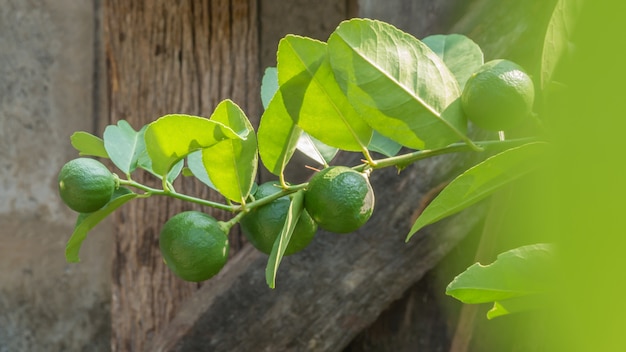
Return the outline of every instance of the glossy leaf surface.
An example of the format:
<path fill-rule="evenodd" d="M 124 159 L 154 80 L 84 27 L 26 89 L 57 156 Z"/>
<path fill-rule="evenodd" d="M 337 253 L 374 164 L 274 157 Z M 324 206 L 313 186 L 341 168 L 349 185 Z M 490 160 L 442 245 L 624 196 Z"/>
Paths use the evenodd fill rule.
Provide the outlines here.
<path fill-rule="evenodd" d="M 350 102 L 371 127 L 383 135 L 405 146 L 415 149 L 426 149 L 442 147 L 465 137 L 465 124 L 458 124 L 444 119 L 441 115 L 445 108 L 460 95 L 459 86 L 454 76 L 439 57 L 427 46 L 412 36 L 386 23 L 365 19 L 353 19 L 342 23 L 330 37 L 328 43 L 330 61 L 337 81 Z"/>
<path fill-rule="evenodd" d="M 309 134 L 327 145 L 341 149 L 352 151 L 364 151 L 371 140 L 372 130 L 358 113 L 354 109 L 337 83 L 334 76 L 327 53 L 326 44 L 316 40 L 292 35 L 288 35 L 280 41 L 278 53 L 278 79 L 285 106 L 289 114 L 295 123 Z"/>
<path fill-rule="evenodd" d="M 466 36 L 459 34 L 450 34 L 448 35 L 432 35 L 422 39 L 422 42 L 428 46 L 432 51 L 440 57 L 456 78 L 462 91 L 467 80 L 484 62 L 484 56 L 482 50 L 478 45 Z"/>

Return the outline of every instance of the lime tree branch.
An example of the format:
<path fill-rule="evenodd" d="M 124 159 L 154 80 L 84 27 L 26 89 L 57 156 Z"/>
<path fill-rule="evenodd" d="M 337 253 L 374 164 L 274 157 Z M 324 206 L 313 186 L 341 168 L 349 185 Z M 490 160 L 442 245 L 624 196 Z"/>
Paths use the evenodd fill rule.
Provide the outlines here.
<path fill-rule="evenodd" d="M 473 146 L 461 141 L 461 143 L 455 143 L 439 149 L 420 150 L 414 152 L 377 160 L 372 164 L 367 163 L 359 165 L 353 168 L 358 171 L 362 171 L 368 168 L 375 169 L 379 169 L 392 166 L 405 167 L 414 162 L 435 156 L 453 153 L 462 152 L 477 151 Z M 538 140 L 535 138 L 521 138 L 501 141 L 497 140 L 480 141 L 474 142 L 474 145 L 480 147 L 482 152 L 494 151 L 506 149 L 522 145 L 531 142 Z"/>
<path fill-rule="evenodd" d="M 132 187 L 145 191 L 147 196 L 157 195 L 162 196 L 166 196 L 182 200 L 223 210 L 232 212 L 237 210 L 238 206 L 232 206 L 199 198 L 175 192 L 168 189 L 164 190 L 153 188 L 142 184 L 132 180 L 124 180 L 120 179 L 119 184 Z"/>

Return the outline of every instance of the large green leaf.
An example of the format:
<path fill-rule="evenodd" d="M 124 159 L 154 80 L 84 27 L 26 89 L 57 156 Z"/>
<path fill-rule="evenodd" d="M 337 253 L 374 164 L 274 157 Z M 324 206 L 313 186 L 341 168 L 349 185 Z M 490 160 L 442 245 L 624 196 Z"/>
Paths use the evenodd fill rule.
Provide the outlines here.
<path fill-rule="evenodd" d="M 299 191 L 290 195 L 291 202 L 287 214 L 284 225 L 280 234 L 275 242 L 271 252 L 269 256 L 266 268 L 266 283 L 271 288 L 275 288 L 275 284 L 277 271 L 285 251 L 288 245 L 295 227 L 304 207 L 303 201 L 304 195 L 304 191 Z"/>
<path fill-rule="evenodd" d="M 494 302 L 494 306 L 487 315 L 490 319 L 499 316 L 532 309 L 542 305 L 542 299 L 551 291 L 555 276 L 555 255 L 553 245 L 541 243 L 519 247 L 500 254 L 492 264 L 486 265 L 476 263 L 454 278 L 447 288 L 445 293 L 465 303 L 472 304 Z"/>
<path fill-rule="evenodd" d="M 237 105 L 230 100 L 224 100 L 215 109 L 210 120 L 228 126 L 239 135 L 242 139 L 227 139 L 209 148 L 205 148 L 202 153 L 202 159 L 210 179 L 222 195 L 231 200 L 238 202 L 244 202 L 250 191 L 256 175 L 258 163 L 257 140 L 253 127 L 244 113 Z"/>
<path fill-rule="evenodd" d="M 272 174 L 281 176 L 285 167 L 295 151 L 297 143 L 302 131 L 299 127 L 294 124 L 287 111 L 284 105 L 281 92 L 277 91 L 261 117 L 258 132 L 257 131 L 259 154 L 264 165 Z"/>
<path fill-rule="evenodd" d="M 450 34 L 448 35 L 432 35 L 422 39 L 422 42 L 427 45 L 430 49 L 440 57 L 456 78 L 462 91 L 467 80 L 484 62 L 484 56 L 480 47 L 474 42 L 466 36 L 459 34 Z"/>
<path fill-rule="evenodd" d="M 202 117 L 179 114 L 173 114 L 164 116 L 149 124 L 145 132 L 145 140 L 147 153 L 151 162 L 151 170 L 158 175 L 166 175 L 172 167 L 190 153 L 197 150 L 213 146 L 219 142 L 228 139 L 245 139 L 245 136 L 241 136 L 228 127 L 217 121 L 212 121 Z"/>
<path fill-rule="evenodd" d="M 563 57 L 568 53 L 571 39 L 574 29 L 576 21 L 580 13 L 582 6 L 582 0 L 559 0 L 556 5 L 551 17 L 547 30 L 543 45 L 540 84 L 542 91 L 546 92 L 548 87 L 552 81 L 555 69 Z"/>
<path fill-rule="evenodd" d="M 79 131 L 72 134 L 70 138 L 71 143 L 74 148 L 79 151 L 79 155 L 84 156 L 93 156 L 105 158 L 109 158 L 102 139 L 89 133 L 81 131 Z"/>
<path fill-rule="evenodd" d="M 412 227 L 407 237 L 407 241 L 419 230 L 425 226 L 433 223 L 458 212 L 472 205 L 536 168 L 545 148 L 546 143 L 540 142 L 534 142 L 510 149 L 495 155 L 472 167 L 451 181 L 441 192 L 424 210 Z"/>
<path fill-rule="evenodd" d="M 79 251 L 89 231 L 96 226 L 99 222 L 105 218 L 115 210 L 127 202 L 139 196 L 139 195 L 126 188 L 121 187 L 115 191 L 109 203 L 99 210 L 91 213 L 80 213 L 73 232 L 66 246 L 65 253 L 67 263 L 68 262 L 79 262 Z"/>
<path fill-rule="evenodd" d="M 336 79 L 351 103 L 370 126 L 385 136 L 405 146 L 416 149 L 439 148 L 461 139 L 470 142 L 465 135 L 466 123 L 459 123 L 445 120 L 441 115 L 445 108 L 460 95 L 459 86 L 454 76 L 439 57 L 427 46 L 412 36 L 388 24 L 379 21 L 364 19 L 352 19 L 341 24 L 329 38 L 328 45 L 330 60 Z"/>
<path fill-rule="evenodd" d="M 122 171 L 126 174 L 130 174 L 136 169 L 139 157 L 145 150 L 145 143 L 144 139 L 145 125 L 139 133 L 133 129 L 129 123 L 124 120 L 120 120 L 116 125 L 110 125 L 106 127 L 103 136 L 104 142 L 104 146 L 113 163 Z"/>
<path fill-rule="evenodd" d="M 308 38 L 288 35 L 280 41 L 278 51 L 278 79 L 285 106 L 291 117 L 297 125 L 309 134 L 327 145 L 346 150 L 355 151 L 364 151 L 369 143 L 373 131 L 354 109 L 337 83 L 334 76 L 327 53 L 327 47 L 325 43 Z"/>

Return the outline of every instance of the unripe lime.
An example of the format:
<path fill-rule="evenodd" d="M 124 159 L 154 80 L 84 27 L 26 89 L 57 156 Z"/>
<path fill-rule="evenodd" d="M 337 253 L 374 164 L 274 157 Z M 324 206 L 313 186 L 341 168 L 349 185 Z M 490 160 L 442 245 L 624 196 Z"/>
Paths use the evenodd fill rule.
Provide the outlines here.
<path fill-rule="evenodd" d="M 461 96 L 462 109 L 469 120 L 483 129 L 494 131 L 506 130 L 514 127 L 531 114 L 535 95 L 533 82 L 523 68 L 513 62 L 501 59 L 487 62 L 476 71 L 467 81 Z"/>
<path fill-rule="evenodd" d="M 270 254 L 274 244 L 285 223 L 290 204 L 290 200 L 285 196 L 263 206 L 253 209 L 241 219 L 240 224 L 243 233 L 252 245 L 263 253 Z M 312 219 L 305 209 L 303 209 L 295 227 L 286 249 L 284 255 L 288 255 L 296 253 L 302 250 L 310 244 L 317 230 L 317 225 Z M 254 195 L 256 199 L 261 199 L 281 191 L 276 182 L 267 182 L 259 186 Z"/>
<path fill-rule="evenodd" d="M 209 215 L 198 211 L 186 211 L 178 214 L 169 219 L 162 228 L 159 239 L 159 244 L 162 255 L 167 265 L 174 274 L 186 281 L 197 282 L 206 280 L 217 274 L 225 264 L 228 258 L 229 246 L 227 235 L 219 225 L 217 220 Z"/>
<path fill-rule="evenodd" d="M 62 168 L 58 176 L 58 188 L 60 196 L 66 205 L 73 210 L 82 213 L 89 213 L 98 210 L 108 203 L 115 189 L 115 180 L 113 175 L 106 166 L 96 160 L 88 158 L 77 158 L 66 163 Z"/>
<path fill-rule="evenodd" d="M 336 166 L 326 168 L 312 176 L 304 197 L 305 208 L 320 227 L 330 232 L 343 233 L 353 232 L 365 224 L 372 214 L 374 206 L 374 192 L 366 175 L 344 166 Z"/>

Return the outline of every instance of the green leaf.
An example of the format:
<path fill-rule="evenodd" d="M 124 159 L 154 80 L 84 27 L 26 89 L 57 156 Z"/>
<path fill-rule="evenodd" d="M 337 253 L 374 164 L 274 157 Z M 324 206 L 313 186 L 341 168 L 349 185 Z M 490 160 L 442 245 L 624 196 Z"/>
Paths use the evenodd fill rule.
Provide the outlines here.
<path fill-rule="evenodd" d="M 300 136 L 297 143 L 296 148 L 310 158 L 316 161 L 321 165 L 327 166 L 330 161 L 337 155 L 338 149 L 327 145 L 316 139 L 304 131 Z"/>
<path fill-rule="evenodd" d="M 282 94 L 279 89 L 272 99 L 268 107 L 261 116 L 260 123 L 257 133 L 258 139 L 258 145 L 260 157 L 265 167 L 273 174 L 278 176 L 282 175 L 286 166 L 293 154 L 302 131 L 299 127 L 294 124 L 287 111 L 284 105 Z"/>
<path fill-rule="evenodd" d="M 454 75 L 462 91 L 467 80 L 484 62 L 484 56 L 480 47 L 474 42 L 466 36 L 458 34 L 451 34 L 447 35 L 432 35 L 422 39 L 422 42 L 426 45 L 443 60 L 446 65 Z"/>
<path fill-rule="evenodd" d="M 241 136 L 228 127 L 217 121 L 212 121 L 202 117 L 179 114 L 173 114 L 164 116 L 149 124 L 145 132 L 145 140 L 147 153 L 151 161 L 151 170 L 158 175 L 165 175 L 172 167 L 190 153 L 194 151 L 213 146 L 219 142 L 228 139 L 245 139 L 245 136 Z"/>
<path fill-rule="evenodd" d="M 275 288 L 275 284 L 277 271 L 285 251 L 288 245 L 297 222 L 304 207 L 303 203 L 304 191 L 299 191 L 290 195 L 291 202 L 287 214 L 284 226 L 274 245 L 270 254 L 266 268 L 266 279 L 267 285 L 271 288 Z"/>
<path fill-rule="evenodd" d="M 137 166 L 146 171 L 159 178 L 163 176 L 156 172 L 152 169 L 152 161 L 145 149 L 138 157 Z M 181 172 L 184 166 L 184 159 L 181 159 L 170 169 L 167 175 L 167 181 L 171 183 L 176 179 Z"/>
<path fill-rule="evenodd" d="M 553 79 L 556 67 L 569 50 L 570 40 L 573 34 L 576 21 L 581 11 L 582 5 L 582 0 L 559 0 L 556 5 L 549 22 L 543 46 L 541 64 L 540 86 L 543 92 L 547 92 L 547 89 Z"/>
<path fill-rule="evenodd" d="M 537 167 L 538 161 L 545 149 L 546 143 L 540 142 L 534 142 L 510 149 L 495 155 L 472 167 L 451 181 L 441 192 L 424 210 L 412 227 L 407 237 L 407 241 L 419 230 L 425 226 L 433 223 L 458 212 L 478 202 L 504 186 L 521 177 Z"/>
<path fill-rule="evenodd" d="M 267 109 L 271 100 L 275 94 L 278 89 L 278 80 L 277 69 L 274 67 L 268 67 L 265 71 L 262 79 L 261 90 L 261 98 L 264 109 Z"/>
<path fill-rule="evenodd" d="M 553 289 L 553 284 L 556 276 L 554 247 L 550 244 L 541 243 L 539 244 L 527 245 L 507 251 L 498 255 L 497 260 L 488 265 L 474 264 L 453 279 L 446 289 L 446 293 L 464 303 L 471 304 L 494 302 L 494 306 L 488 313 L 488 318 L 534 309 L 544 305 L 545 295 Z"/>
<path fill-rule="evenodd" d="M 522 296 L 500 301 L 495 301 L 493 307 L 487 313 L 487 318 L 490 319 L 510 314 L 523 312 L 545 308 L 546 304 L 545 297 L 541 294 L 534 294 L 530 295 Z"/>
<path fill-rule="evenodd" d="M 456 124 L 452 121 L 447 121 L 440 115 L 447 106 L 461 95 L 456 79 L 442 60 L 423 43 L 412 36 L 386 23 L 365 19 L 352 19 L 341 24 L 330 37 L 328 41 L 328 49 L 330 60 L 336 79 L 351 103 L 369 125 L 381 134 L 405 146 L 415 149 L 428 149 L 442 147 L 461 139 L 471 143 L 465 135 L 466 124 Z"/>
<path fill-rule="evenodd" d="M 365 151 L 373 131 L 354 109 L 337 83 L 334 76 L 327 53 L 327 48 L 325 43 L 308 38 L 288 35 L 280 41 L 278 49 L 278 79 L 286 108 L 294 122 L 306 132 L 327 145 L 350 151 Z"/>
<path fill-rule="evenodd" d="M 189 169 L 194 177 L 195 177 L 204 184 L 213 189 L 217 191 L 216 187 L 211 180 L 204 165 L 202 158 L 202 151 L 197 151 L 192 153 L 187 156 L 187 164 Z"/>
<path fill-rule="evenodd" d="M 139 196 L 128 189 L 123 187 L 121 187 L 115 191 L 109 203 L 99 210 L 92 213 L 85 213 L 79 214 L 74 230 L 66 246 L 65 252 L 66 262 L 79 262 L 79 252 L 83 242 L 91 229 L 95 227 L 98 223 L 109 215 L 115 210 L 127 202 Z"/>
<path fill-rule="evenodd" d="M 81 131 L 79 131 L 72 134 L 70 138 L 71 143 L 74 148 L 79 151 L 79 155 L 84 156 L 93 156 L 105 158 L 109 158 L 102 139 L 89 133 Z"/>
<path fill-rule="evenodd" d="M 113 163 L 122 171 L 126 174 L 130 174 L 136 169 L 139 157 L 145 150 L 144 134 L 146 126 L 138 132 L 133 129 L 130 124 L 124 120 L 120 120 L 116 125 L 110 125 L 106 127 L 103 135 L 104 141 L 104 146 Z"/>
<path fill-rule="evenodd" d="M 242 139 L 228 139 L 203 150 L 202 159 L 210 179 L 220 193 L 230 200 L 243 203 L 249 194 L 256 175 L 258 163 L 257 140 L 253 127 L 239 106 L 230 100 L 223 100 L 216 108 L 209 121 L 218 122 L 230 128 L 239 135 Z"/>
<path fill-rule="evenodd" d="M 369 150 L 377 152 L 389 157 L 395 156 L 399 152 L 402 147 L 401 145 L 393 140 L 382 135 L 375 130 L 373 136 L 368 147 Z"/>

